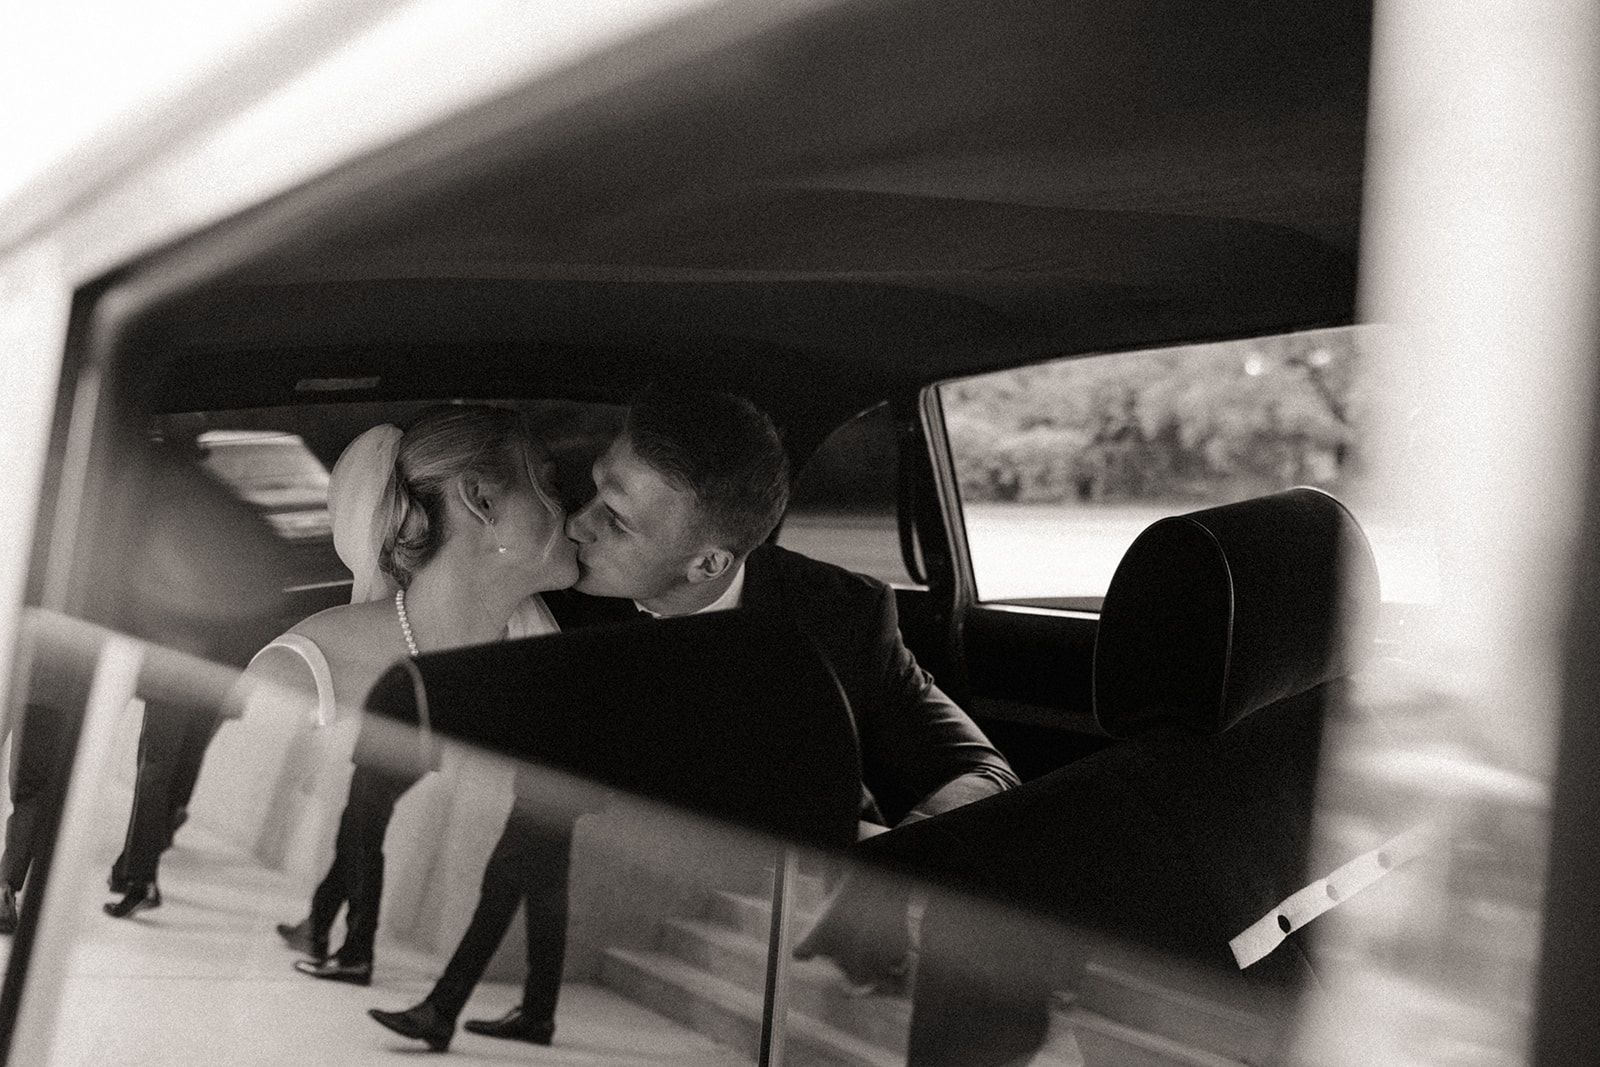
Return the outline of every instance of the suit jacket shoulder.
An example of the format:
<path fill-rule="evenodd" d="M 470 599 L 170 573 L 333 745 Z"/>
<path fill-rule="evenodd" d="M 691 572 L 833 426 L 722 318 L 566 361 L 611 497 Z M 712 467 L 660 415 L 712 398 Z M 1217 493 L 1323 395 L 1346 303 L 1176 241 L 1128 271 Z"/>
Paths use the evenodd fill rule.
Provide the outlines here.
<path fill-rule="evenodd" d="M 769 544 L 756 549 L 748 558 L 743 606 L 758 611 L 787 611 L 803 624 L 816 621 L 818 616 L 832 620 L 852 617 L 864 612 L 874 612 L 889 592 L 886 584 L 873 578 Z"/>

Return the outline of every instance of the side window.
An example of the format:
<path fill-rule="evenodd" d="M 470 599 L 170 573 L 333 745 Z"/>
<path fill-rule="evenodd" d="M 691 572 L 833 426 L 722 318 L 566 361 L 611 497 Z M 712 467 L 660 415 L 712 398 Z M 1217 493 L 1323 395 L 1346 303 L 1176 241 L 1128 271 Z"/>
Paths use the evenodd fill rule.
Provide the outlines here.
<path fill-rule="evenodd" d="M 866 411 L 834 431 L 813 454 L 795 480 L 790 505 L 777 541 L 781 546 L 898 585 L 915 584 L 903 561 L 897 516 L 898 461 L 893 421 L 887 402 Z"/>
<path fill-rule="evenodd" d="M 1369 481 L 1360 327 L 1159 350 L 1070 359 L 945 383 L 940 388 L 979 599 L 1096 609 L 1128 544 L 1157 519 L 1304 484 L 1326 489 L 1352 508 L 1374 544 L 1387 600 L 1420 603 L 1436 598 L 1437 563 L 1425 531 L 1367 509 Z"/>

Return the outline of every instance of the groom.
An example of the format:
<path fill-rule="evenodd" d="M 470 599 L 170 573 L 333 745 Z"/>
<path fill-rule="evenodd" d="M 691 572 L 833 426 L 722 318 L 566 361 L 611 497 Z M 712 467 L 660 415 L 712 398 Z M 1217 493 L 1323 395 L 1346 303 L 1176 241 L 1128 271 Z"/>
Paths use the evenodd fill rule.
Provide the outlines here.
<path fill-rule="evenodd" d="M 579 545 L 577 594 L 546 596 L 564 630 L 642 616 L 667 617 L 738 608 L 788 618 L 819 646 L 836 673 L 855 717 L 861 750 L 863 833 L 935 814 L 1018 784 L 1014 772 L 967 715 L 920 668 L 899 634 L 893 591 L 882 583 L 765 543 L 788 504 L 788 463 L 772 421 L 746 400 L 724 393 L 650 389 L 630 405 L 621 433 L 592 467 L 596 495 L 568 519 L 567 534 Z M 468 930 L 428 999 L 405 1012 L 370 1011 L 379 1023 L 440 1050 L 448 1046 L 458 1016 L 508 927 L 520 900 L 527 904 L 529 970 L 522 1002 L 501 1019 L 467 1021 L 471 1033 L 550 1044 L 565 947 L 566 886 L 572 824 L 554 828 L 514 808 L 485 870 L 480 900 Z"/>

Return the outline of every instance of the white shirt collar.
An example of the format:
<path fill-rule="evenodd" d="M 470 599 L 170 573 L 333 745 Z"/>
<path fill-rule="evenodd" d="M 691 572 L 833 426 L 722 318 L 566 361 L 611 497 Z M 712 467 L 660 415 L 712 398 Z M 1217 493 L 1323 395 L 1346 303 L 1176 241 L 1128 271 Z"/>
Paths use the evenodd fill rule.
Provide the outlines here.
<path fill-rule="evenodd" d="M 739 607 L 742 597 L 742 591 L 745 579 L 745 564 L 741 562 L 732 581 L 718 598 L 704 607 L 680 617 L 730 610 Z M 639 610 L 656 618 L 668 617 L 647 608 L 635 601 L 635 606 Z"/>

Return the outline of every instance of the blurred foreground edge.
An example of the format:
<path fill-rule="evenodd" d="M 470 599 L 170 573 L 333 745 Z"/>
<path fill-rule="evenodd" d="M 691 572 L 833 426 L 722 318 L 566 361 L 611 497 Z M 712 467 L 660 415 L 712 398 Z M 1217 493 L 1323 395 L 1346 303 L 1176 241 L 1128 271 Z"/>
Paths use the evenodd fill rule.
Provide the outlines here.
<path fill-rule="evenodd" d="M 373 688 L 355 754 L 356 762 L 381 763 L 418 775 L 436 766 L 442 737 L 765 833 L 832 850 L 854 842 L 862 788 L 854 720 L 834 674 L 815 647 L 797 631 L 734 611 L 651 623 L 605 626 L 423 656 L 393 667 Z"/>

